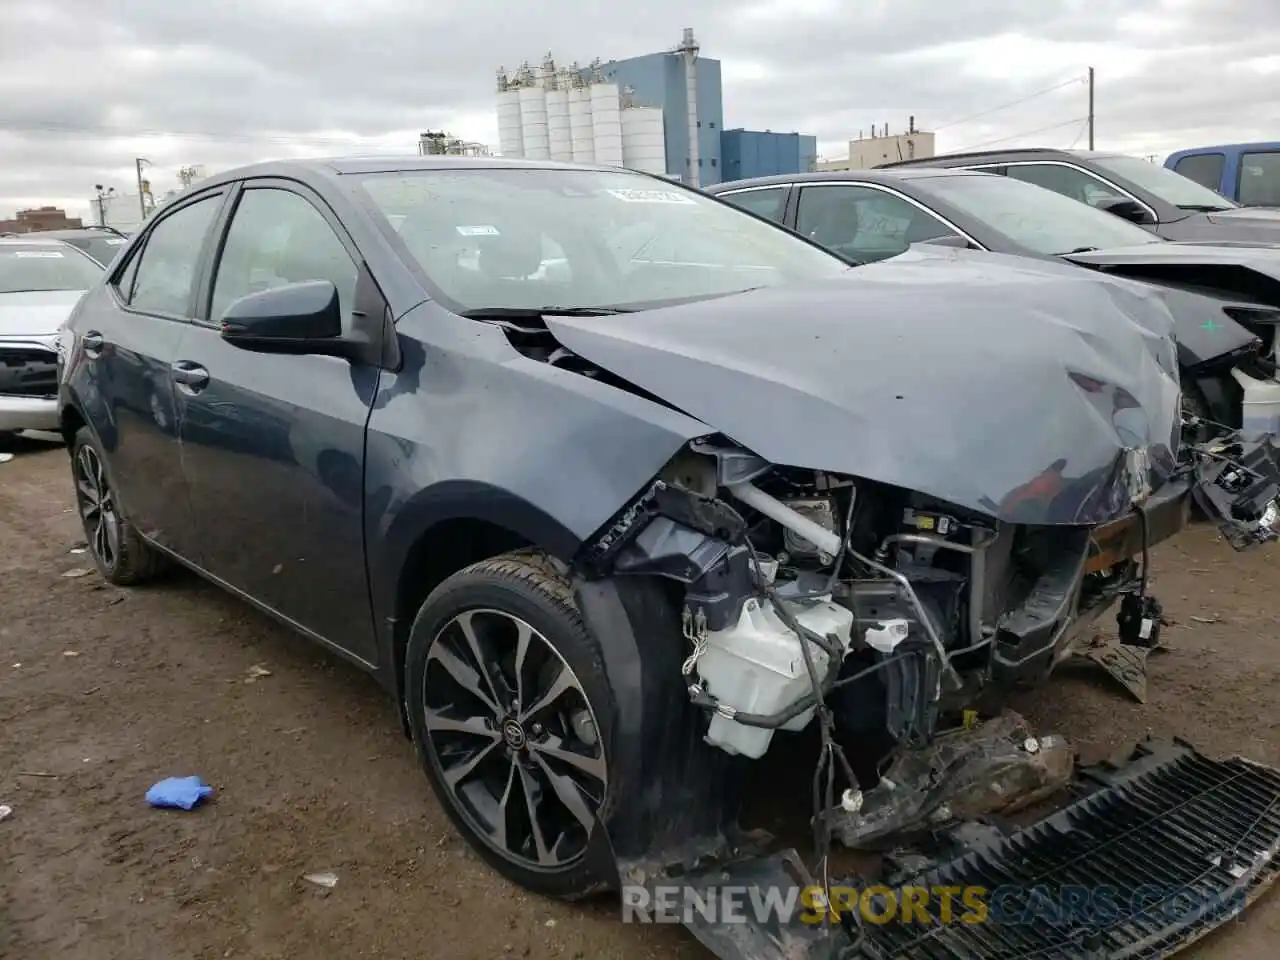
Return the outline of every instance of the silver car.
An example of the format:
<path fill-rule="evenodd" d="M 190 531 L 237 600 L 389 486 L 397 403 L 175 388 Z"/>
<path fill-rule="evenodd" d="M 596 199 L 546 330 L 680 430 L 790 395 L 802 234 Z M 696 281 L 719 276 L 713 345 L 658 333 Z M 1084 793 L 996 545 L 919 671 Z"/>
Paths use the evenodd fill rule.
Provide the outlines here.
<path fill-rule="evenodd" d="M 99 280 L 103 267 L 84 252 L 62 241 L 32 237 L 0 238 L 0 436 L 29 430 L 44 431 L 58 429 L 57 390 L 57 345 L 59 330 L 85 291 Z"/>

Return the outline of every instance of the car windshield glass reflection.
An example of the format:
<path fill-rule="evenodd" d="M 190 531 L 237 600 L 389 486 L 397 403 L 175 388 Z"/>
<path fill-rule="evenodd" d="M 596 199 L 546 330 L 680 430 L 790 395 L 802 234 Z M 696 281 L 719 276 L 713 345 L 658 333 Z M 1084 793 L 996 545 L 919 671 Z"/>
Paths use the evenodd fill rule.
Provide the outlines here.
<path fill-rule="evenodd" d="M 850 268 L 836 257 L 776 227 L 678 185 L 622 171 L 543 169 L 470 169 L 364 175 L 360 182 L 433 284 L 461 311 L 498 307 L 536 309 L 549 303 L 571 307 L 641 307 L 648 304 L 715 297 L 760 287 L 842 275 Z"/>
<path fill-rule="evenodd" d="M 87 290 L 96 283 L 103 271 L 94 261 L 74 250 L 32 246 L 28 248 L 8 249 L 0 247 L 0 294 L 22 292 Z"/>

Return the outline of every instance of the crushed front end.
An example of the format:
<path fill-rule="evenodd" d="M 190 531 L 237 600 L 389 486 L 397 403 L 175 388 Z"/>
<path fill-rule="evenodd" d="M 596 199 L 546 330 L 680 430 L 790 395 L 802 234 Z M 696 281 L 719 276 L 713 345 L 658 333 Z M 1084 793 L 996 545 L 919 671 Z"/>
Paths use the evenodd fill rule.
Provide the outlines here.
<path fill-rule="evenodd" d="M 620 741 L 636 774 L 632 795 L 616 800 L 602 819 L 623 890 L 650 890 L 715 874 L 727 883 L 762 884 L 775 874 L 808 879 L 794 853 L 769 856 L 769 840 L 738 829 L 741 798 L 751 787 L 754 763 L 804 729 L 816 730 L 821 743 L 809 793 L 819 889 L 828 887 L 831 846 L 873 851 L 1012 810 L 1064 788 L 1072 776 L 1072 755 L 1059 738 L 1035 738 L 1019 721 L 999 718 L 972 731 L 971 706 L 999 704 L 1010 685 L 1040 682 L 1075 649 L 1097 619 L 1113 611 L 1121 643 L 1150 648 L 1159 642 L 1161 607 L 1147 589 L 1148 550 L 1186 526 L 1194 500 L 1218 519 L 1237 548 L 1274 538 L 1280 507 L 1280 459 L 1270 441 L 1223 440 L 1174 457 L 1161 450 L 1125 453 L 1104 470 L 1072 479 L 1057 462 L 982 512 L 864 478 L 774 465 L 718 436 L 694 442 L 591 545 L 579 566 L 578 602 L 594 629 L 630 635 L 629 662 L 612 667 L 637 682 L 635 728 Z M 836 925 L 763 934 L 777 953 L 732 946 L 743 930 L 696 930 L 721 957 L 817 957 L 813 943 L 849 937 L 848 916 Z M 874 749 L 884 775 L 862 784 L 848 756 Z"/>

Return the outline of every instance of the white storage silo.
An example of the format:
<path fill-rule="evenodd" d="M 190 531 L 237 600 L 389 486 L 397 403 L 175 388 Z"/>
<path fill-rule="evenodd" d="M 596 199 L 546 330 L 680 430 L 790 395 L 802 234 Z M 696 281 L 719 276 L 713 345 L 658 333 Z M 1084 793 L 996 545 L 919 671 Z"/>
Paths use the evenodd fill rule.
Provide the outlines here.
<path fill-rule="evenodd" d="M 663 112 L 661 108 L 645 107 L 629 107 L 621 110 L 621 121 L 623 164 L 626 168 L 649 173 L 666 174 L 666 150 Z"/>
<path fill-rule="evenodd" d="M 594 137 L 592 118 L 592 107 L 589 90 L 582 87 L 574 87 L 567 91 L 572 155 L 573 161 L 579 163 L 595 163 Z"/>
<path fill-rule="evenodd" d="M 620 110 L 619 88 L 617 84 L 603 83 L 591 85 L 590 92 L 595 158 L 596 163 L 619 166 L 623 165 L 622 136 Z"/>
<path fill-rule="evenodd" d="M 497 93 L 497 120 L 500 155 L 507 157 L 523 157 L 523 141 L 519 89 L 508 89 Z"/>
<path fill-rule="evenodd" d="M 563 162 L 571 162 L 573 158 L 569 109 L 569 89 L 553 89 L 546 92 L 546 109 L 550 159 Z"/>
<path fill-rule="evenodd" d="M 545 160 L 550 158 L 550 148 L 547 121 L 546 90 L 540 85 L 520 87 L 518 92 L 523 146 L 523 156 L 528 159 Z"/>

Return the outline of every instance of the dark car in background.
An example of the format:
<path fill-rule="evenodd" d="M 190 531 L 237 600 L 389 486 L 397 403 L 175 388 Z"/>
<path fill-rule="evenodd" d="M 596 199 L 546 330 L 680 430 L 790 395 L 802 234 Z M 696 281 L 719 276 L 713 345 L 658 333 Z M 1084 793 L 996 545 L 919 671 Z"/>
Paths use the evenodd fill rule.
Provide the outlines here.
<path fill-rule="evenodd" d="M 875 170 L 787 175 L 718 184 L 707 191 L 737 206 L 777 221 L 854 262 L 868 262 L 898 255 L 917 242 L 939 242 L 1063 263 L 1143 281 L 1156 286 L 1175 318 L 1184 393 L 1188 412 L 1207 420 L 1247 429 L 1250 434 L 1280 433 L 1280 384 L 1276 377 L 1280 355 L 1280 249 L 1263 246 L 1228 246 L 1167 242 L 1136 225 L 1016 178 L 926 166 Z M 1202 436 L 1211 428 L 1191 426 L 1193 436 Z"/>
<path fill-rule="evenodd" d="M 127 242 L 127 236 L 119 231 L 109 227 L 96 226 L 77 229 L 42 231 L 37 235 L 44 238 L 61 240 L 81 250 L 105 267 L 109 266 L 121 249 Z"/>
<path fill-rule="evenodd" d="M 1167 239 L 1176 241 L 1280 243 L 1280 210 L 1241 206 L 1217 192 L 1173 171 L 1136 157 L 1104 152 L 1039 148 L 955 154 L 883 164 L 878 169 L 913 167 L 939 167 L 978 170 L 1024 180 L 1130 220 Z"/>
<path fill-rule="evenodd" d="M 1276 504 L 1210 456 L 1254 463 L 1249 447 L 1229 438 L 1191 464 L 1181 455 L 1173 321 L 1160 299 L 1130 283 L 981 252 L 935 248 L 855 269 L 819 246 L 685 186 L 618 168 L 488 159 L 417 158 L 264 164 L 211 177 L 155 214 L 75 311 L 59 393 L 78 510 L 98 570 L 114 584 L 142 583 L 176 560 L 373 673 L 392 695 L 436 794 L 469 844 L 512 881 L 570 899 L 715 863 L 758 888 L 774 881 L 737 862 L 751 852 L 736 822 L 760 755 L 798 748 L 790 733 L 816 723 L 830 742 L 888 737 L 909 757 L 989 681 L 1043 678 L 1095 618 L 1119 604 L 1134 643 L 1146 642 L 1157 610 L 1146 588 L 1145 551 L 1185 525 L 1192 495 L 1227 495 L 1232 528 L 1260 541 L 1272 535 Z M 845 815 L 853 782 L 796 783 L 816 819 Z M 879 794 L 920 798 L 937 828 L 936 794 L 886 783 Z M 255 447 L 251 423 L 279 425 Z"/>

